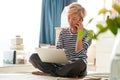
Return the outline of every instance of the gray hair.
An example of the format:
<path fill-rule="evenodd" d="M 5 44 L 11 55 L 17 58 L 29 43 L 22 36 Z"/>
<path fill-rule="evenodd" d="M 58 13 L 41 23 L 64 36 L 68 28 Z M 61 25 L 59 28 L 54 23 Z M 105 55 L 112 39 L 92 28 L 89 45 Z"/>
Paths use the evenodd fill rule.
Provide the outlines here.
<path fill-rule="evenodd" d="M 83 19 L 86 15 L 86 11 L 84 7 L 82 7 L 79 3 L 75 2 L 71 3 L 68 7 L 68 13 L 70 13 L 75 14 L 73 13 L 78 14 L 79 14 L 82 19 L 83 21 Z"/>

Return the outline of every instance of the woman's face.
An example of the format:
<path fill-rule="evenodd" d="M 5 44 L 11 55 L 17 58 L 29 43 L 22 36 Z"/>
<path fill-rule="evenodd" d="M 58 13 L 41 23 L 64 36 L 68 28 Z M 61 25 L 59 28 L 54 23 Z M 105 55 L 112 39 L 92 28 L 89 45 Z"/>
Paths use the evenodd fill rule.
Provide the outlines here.
<path fill-rule="evenodd" d="M 75 28 L 75 26 L 80 20 L 80 16 L 79 15 L 74 13 L 75 14 L 68 13 L 68 22 L 70 26 L 70 28 Z"/>

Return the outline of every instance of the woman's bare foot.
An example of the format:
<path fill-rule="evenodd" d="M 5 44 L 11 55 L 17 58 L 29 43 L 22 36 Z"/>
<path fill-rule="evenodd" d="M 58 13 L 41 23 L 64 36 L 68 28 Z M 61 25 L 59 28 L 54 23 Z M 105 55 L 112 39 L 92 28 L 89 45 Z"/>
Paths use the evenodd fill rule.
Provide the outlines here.
<path fill-rule="evenodd" d="M 42 75 L 49 76 L 50 74 L 39 71 L 35 71 L 31 73 L 37 75 Z"/>

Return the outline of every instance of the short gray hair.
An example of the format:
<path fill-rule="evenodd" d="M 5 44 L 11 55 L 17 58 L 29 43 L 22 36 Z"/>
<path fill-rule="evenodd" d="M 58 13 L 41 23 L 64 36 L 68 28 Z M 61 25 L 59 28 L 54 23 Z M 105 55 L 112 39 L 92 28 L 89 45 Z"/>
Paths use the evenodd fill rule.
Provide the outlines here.
<path fill-rule="evenodd" d="M 79 3 L 75 2 L 71 3 L 68 7 L 68 13 L 74 13 L 72 14 L 76 13 L 74 14 L 79 14 L 82 19 L 86 16 L 86 12 L 85 8 L 80 5 Z"/>

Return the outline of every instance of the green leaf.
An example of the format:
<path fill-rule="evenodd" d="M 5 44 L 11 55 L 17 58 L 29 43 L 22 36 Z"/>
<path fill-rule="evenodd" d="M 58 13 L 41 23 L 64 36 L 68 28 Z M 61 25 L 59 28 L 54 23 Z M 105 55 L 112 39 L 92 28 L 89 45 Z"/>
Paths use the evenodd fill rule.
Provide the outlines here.
<path fill-rule="evenodd" d="M 86 33 L 82 30 L 79 30 L 77 36 L 78 39 L 81 39 L 85 34 Z"/>
<path fill-rule="evenodd" d="M 93 21 L 93 18 L 91 18 L 86 25 L 87 27 L 88 25 L 89 24 Z"/>
<path fill-rule="evenodd" d="M 97 38 L 93 30 L 89 30 L 88 33 L 89 36 L 87 40 L 92 39 L 97 39 Z"/>
<path fill-rule="evenodd" d="M 104 28 L 103 25 L 98 23 L 97 25 L 96 23 L 96 27 L 100 30 Z"/>
<path fill-rule="evenodd" d="M 108 27 L 104 27 L 103 25 L 98 23 L 97 25 L 96 23 L 96 27 L 99 29 L 98 34 L 103 33 L 108 29 Z"/>
<path fill-rule="evenodd" d="M 107 25 L 106 27 L 103 28 L 98 31 L 97 35 L 98 35 L 107 31 L 108 29 Z"/>
<path fill-rule="evenodd" d="M 120 15 L 120 5 L 116 4 L 113 4 L 112 6 Z"/>
<path fill-rule="evenodd" d="M 103 8 L 99 10 L 98 15 L 102 14 L 106 14 L 108 11 L 104 6 Z"/>
<path fill-rule="evenodd" d="M 92 17 L 88 22 L 89 23 L 91 23 L 93 19 Z"/>
<path fill-rule="evenodd" d="M 97 39 L 96 40 L 98 39 L 96 34 L 94 34 L 93 39 Z"/>
<path fill-rule="evenodd" d="M 115 36 L 117 34 L 118 28 L 117 24 L 115 20 L 116 19 L 111 19 L 108 17 L 106 21 L 107 25 L 107 28 L 108 26 L 110 30 Z"/>
<path fill-rule="evenodd" d="M 120 29 L 120 16 L 116 16 L 118 17 L 115 17 L 116 23 L 117 21 L 117 25 Z"/>
<path fill-rule="evenodd" d="M 94 31 L 93 30 L 89 30 L 88 33 L 89 33 L 89 37 L 92 38 L 94 33 Z"/>

